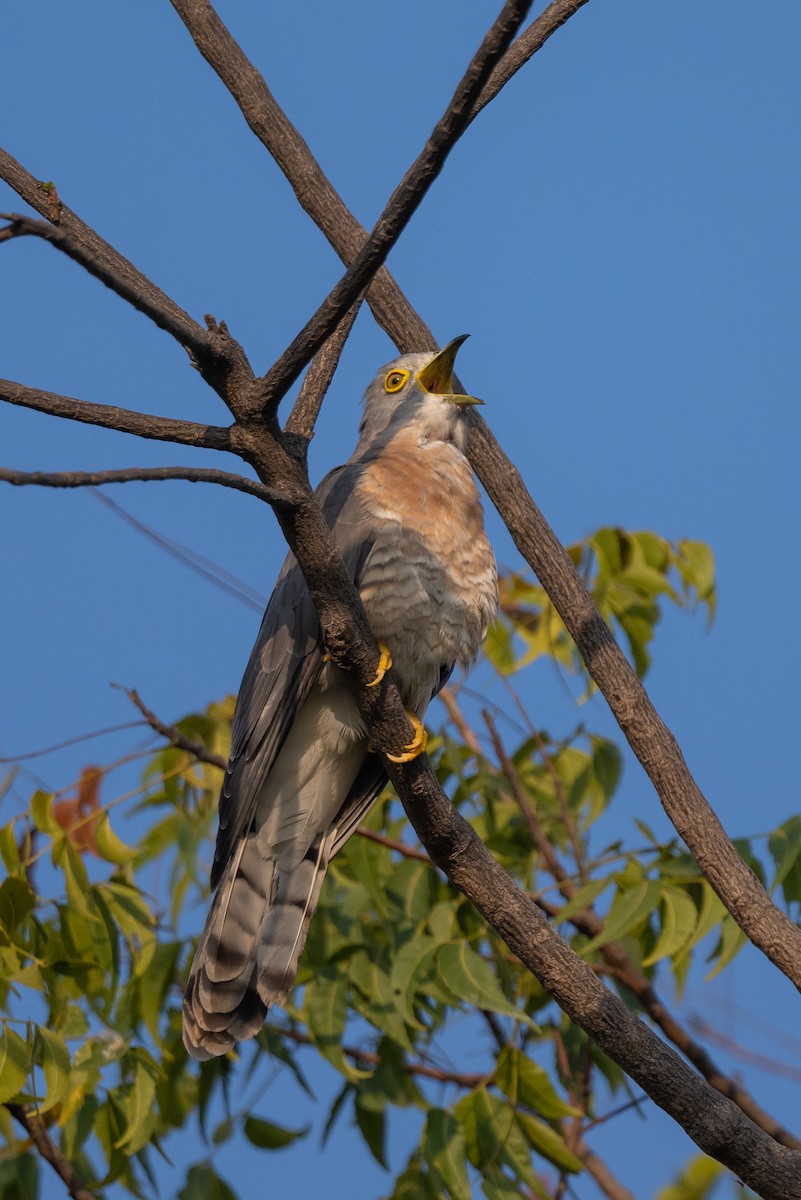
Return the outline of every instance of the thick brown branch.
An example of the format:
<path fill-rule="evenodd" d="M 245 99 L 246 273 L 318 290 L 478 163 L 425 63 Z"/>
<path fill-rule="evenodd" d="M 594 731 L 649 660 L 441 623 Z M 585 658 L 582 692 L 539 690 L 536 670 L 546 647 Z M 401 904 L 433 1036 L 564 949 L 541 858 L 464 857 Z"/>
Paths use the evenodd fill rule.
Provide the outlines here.
<path fill-rule="evenodd" d="M 581 1026 L 659 1105 L 680 1124 L 699 1147 L 735 1172 L 766 1200 L 801 1200 L 801 1155 L 780 1145 L 749 1120 L 731 1100 L 715 1091 L 608 991 L 592 969 L 562 940 L 528 897 L 524 896 L 442 792 L 424 755 L 401 769 L 388 761 L 388 773 L 402 797 L 408 816 L 433 860 L 473 903 L 499 935 L 575 1023 Z"/>
<path fill-rule="evenodd" d="M 7 1102 L 6 1107 L 15 1120 L 24 1128 L 28 1136 L 42 1158 L 51 1165 L 66 1187 L 68 1195 L 75 1200 L 97 1200 L 95 1193 L 91 1192 L 73 1165 L 63 1154 L 51 1138 L 44 1123 L 31 1107 Z"/>
<path fill-rule="evenodd" d="M 523 484 L 522 479 L 484 422 L 471 413 L 470 460 L 521 552 L 536 573 L 577 645 L 589 672 L 606 699 L 620 727 L 655 788 L 666 812 L 724 905 L 750 939 L 801 991 L 801 931 L 773 902 L 762 885 L 738 853 L 691 774 L 674 737 L 656 711 L 643 686 L 601 616 L 574 565 Z"/>
<path fill-rule="evenodd" d="M 257 392 L 266 417 L 273 417 L 286 391 L 375 275 L 437 177 L 453 147 L 469 125 L 471 112 L 485 82 L 515 35 L 530 8 L 532 0 L 507 0 L 502 11 L 487 33 L 458 86 L 444 114 L 435 127 L 421 152 L 394 191 L 366 242 L 345 274 L 283 354 L 278 358 L 259 384 Z"/>
<path fill-rule="evenodd" d="M 715 1064 L 707 1052 L 671 1014 L 646 976 L 636 968 L 620 942 L 609 941 L 600 950 L 601 955 L 614 972 L 614 976 L 639 1002 L 654 1022 L 698 1070 L 712 1087 L 730 1099 L 757 1125 L 778 1142 L 795 1150 L 801 1150 L 801 1141 L 784 1128 L 757 1104 L 753 1097 Z M 576 889 L 546 835 L 538 816 L 525 791 L 513 762 L 507 753 L 491 716 L 485 712 L 484 716 L 502 772 L 527 824 L 533 844 L 538 851 L 546 869 L 557 884 L 563 897 L 569 902 L 575 895 Z M 604 923 L 589 905 L 569 918 L 572 925 L 591 939 L 603 933 Z M 539 899 L 539 907 L 555 919 L 559 920 L 559 907 Z"/>
<path fill-rule="evenodd" d="M 44 217 L 48 225 L 42 230 L 31 219 L 12 214 L 11 220 L 17 224 L 16 232 L 43 236 L 177 340 L 199 363 L 207 360 L 216 352 L 210 334 L 145 276 L 138 269 L 61 202 L 52 183 L 44 183 L 36 179 L 6 151 L 0 149 L 0 176 L 27 203 Z"/>
<path fill-rule="evenodd" d="M 179 480 L 194 483 L 210 483 L 234 489 L 254 496 L 271 504 L 280 504 L 283 498 L 281 494 L 252 479 L 216 469 L 174 467 L 113 469 L 101 471 L 23 472 L 0 467 L 0 480 L 16 486 L 36 485 L 57 488 L 73 488 L 130 482 Z"/>
<path fill-rule="evenodd" d="M 111 429 L 145 438 L 219 450 L 232 451 L 231 431 L 228 427 L 212 426 L 147 414 L 108 405 L 97 404 L 34 388 L 12 381 L 0 379 L 0 400 L 54 416 Z"/>

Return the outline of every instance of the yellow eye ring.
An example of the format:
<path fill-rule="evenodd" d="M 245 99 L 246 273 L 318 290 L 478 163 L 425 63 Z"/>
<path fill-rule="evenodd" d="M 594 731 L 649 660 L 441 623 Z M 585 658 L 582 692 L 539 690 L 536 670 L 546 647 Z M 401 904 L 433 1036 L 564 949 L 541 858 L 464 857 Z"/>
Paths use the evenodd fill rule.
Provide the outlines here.
<path fill-rule="evenodd" d="M 409 372 L 405 370 L 393 369 L 386 376 L 384 382 L 384 388 L 387 393 L 392 394 L 401 390 L 409 379 Z"/>

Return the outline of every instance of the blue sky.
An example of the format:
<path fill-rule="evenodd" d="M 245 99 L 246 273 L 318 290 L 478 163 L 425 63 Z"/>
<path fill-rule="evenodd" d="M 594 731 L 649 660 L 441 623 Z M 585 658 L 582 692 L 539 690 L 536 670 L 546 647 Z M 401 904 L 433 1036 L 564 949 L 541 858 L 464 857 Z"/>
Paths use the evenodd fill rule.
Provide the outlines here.
<path fill-rule="evenodd" d="M 801 14 L 797 0 L 644 3 L 640 0 L 591 0 L 474 123 L 394 252 L 389 265 L 440 341 L 470 330 L 459 370 L 562 541 L 572 541 L 606 523 L 710 541 L 718 562 L 719 612 L 709 633 L 700 616 L 670 615 L 658 632 L 648 687 L 713 805 L 733 836 L 765 833 L 798 809 L 797 758 L 801 657 L 794 621 L 801 576 L 797 550 L 801 276 L 798 50 Z M 4 13 L 3 143 L 36 177 L 54 180 L 62 198 L 199 320 L 208 311 L 227 321 L 258 369 L 267 369 L 337 279 L 340 266 L 164 0 L 117 6 L 93 0 L 57 5 L 30 0 Z M 88 494 L 3 488 L 0 492 L 3 695 L 0 753 L 16 754 L 130 718 L 130 708 L 109 681 L 135 686 L 159 715 L 171 720 L 237 688 L 259 618 L 154 548 Z M 481 1 L 272 5 L 222 0 L 218 10 L 260 69 L 352 210 L 368 226 L 418 151 L 497 10 Z M 25 238 L 0 247 L 0 375 L 68 395 L 200 421 L 225 424 L 226 413 L 170 338 L 45 244 Z M 268 593 L 285 551 L 272 515 L 252 499 L 226 491 L 176 483 L 125 486 L 110 493 L 133 514 Z M 0 462 L 21 469 L 73 469 L 218 462 L 201 452 L 144 442 L 6 407 L 0 413 Z M 768 1054 L 788 1056 L 725 1001 L 793 1029 L 798 995 L 747 950 L 729 974 L 689 990 L 688 1007 Z M 305 1146 L 250 1168 L 232 1153 L 219 1166 L 235 1184 L 251 1169 L 269 1170 L 276 1195 L 317 1196 L 322 1172 L 333 1196 L 377 1197 L 390 1183 L 343 1127 L 322 1158 Z M 361 390 L 393 348 L 364 312 L 344 355 L 311 451 L 313 477 L 346 458 L 354 444 Z M 648 1197 L 691 1152 L 691 1144 L 649 1105 L 647 1123 L 633 1116 L 601 1128 L 593 1143 L 638 1197 Z M 577 713 L 548 668 L 525 685 L 533 720 L 565 730 L 581 718 L 600 731 L 614 730 L 600 699 Z M 629 763 L 608 836 L 621 836 L 637 815 L 667 834 L 659 803 L 635 763 Z M 65 787 L 90 756 L 108 759 L 131 743 L 123 736 L 32 762 L 48 787 Z M 791 1085 L 749 1069 L 748 1085 L 792 1129 L 798 1106 Z M 508 535 L 492 511 L 487 522 L 501 565 L 520 565 Z M 274 1117 L 295 1104 L 282 1076 L 268 1096 Z M 1 185 L 0 210 L 23 206 Z M 580 1200 L 596 1195 L 590 1183 L 578 1184 Z M 44 1200 L 62 1193 L 48 1180 Z M 165 1197 L 180 1182 L 164 1176 Z"/>

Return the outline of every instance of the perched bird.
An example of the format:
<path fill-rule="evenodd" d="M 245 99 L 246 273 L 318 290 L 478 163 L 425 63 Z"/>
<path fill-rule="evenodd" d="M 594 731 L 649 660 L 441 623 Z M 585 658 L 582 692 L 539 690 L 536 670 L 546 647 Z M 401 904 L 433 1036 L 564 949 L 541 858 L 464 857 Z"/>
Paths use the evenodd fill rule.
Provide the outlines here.
<path fill-rule="evenodd" d="M 387 780 L 342 671 L 327 659 L 319 622 L 299 566 L 290 554 L 278 579 L 242 682 L 233 722 L 231 754 L 220 798 L 219 828 L 211 880 L 216 892 L 192 966 L 183 1007 L 184 1041 L 191 1056 L 206 1060 L 257 1034 L 270 1004 L 284 1001 L 295 980 L 299 959 L 329 861 L 351 835 Z M 380 370 L 366 391 L 359 442 L 350 460 L 323 480 L 316 495 L 366 610 L 368 622 L 382 650 L 376 684 L 390 666 L 416 733 L 395 759 L 407 761 L 424 750 L 423 714 L 458 662 L 467 666 L 477 655 L 497 606 L 497 578 L 493 554 L 485 534 L 478 490 L 465 455 L 465 407 L 480 401 L 453 391 L 453 364 L 463 336 L 438 353 L 405 354 Z"/>

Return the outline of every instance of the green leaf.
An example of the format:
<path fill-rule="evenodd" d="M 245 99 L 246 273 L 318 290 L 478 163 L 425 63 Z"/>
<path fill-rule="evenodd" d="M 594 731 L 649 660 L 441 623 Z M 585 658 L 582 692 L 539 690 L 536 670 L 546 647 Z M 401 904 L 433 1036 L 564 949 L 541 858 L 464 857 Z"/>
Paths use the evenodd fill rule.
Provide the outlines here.
<path fill-rule="evenodd" d="M 16 821 L 11 821 L 0 828 L 0 855 L 9 874 L 18 872 L 21 866 L 20 851 L 17 841 L 16 828 Z"/>
<path fill-rule="evenodd" d="M 155 953 L 156 939 L 154 930 L 155 920 L 140 891 L 135 887 L 120 882 L 110 881 L 106 883 L 96 885 L 95 893 L 103 899 L 124 936 L 131 952 L 133 960 L 133 975 L 140 976 L 148 969 Z"/>
<path fill-rule="evenodd" d="M 349 966 L 349 977 L 364 998 L 364 1003 L 358 1008 L 370 1022 L 411 1052 L 414 1048 L 404 1022 L 404 1017 L 399 1010 L 403 999 L 402 993 L 394 988 L 390 978 L 376 963 L 370 960 L 365 952 L 359 951 L 353 957 Z"/>
<path fill-rule="evenodd" d="M 431 910 L 436 880 L 432 867 L 424 863 L 406 859 L 401 862 L 394 864 L 392 873 L 386 883 L 386 893 L 413 923 L 417 923 L 425 919 Z"/>
<path fill-rule="evenodd" d="M 347 980 L 338 968 L 329 967 L 318 970 L 313 979 L 306 985 L 304 999 L 304 1012 L 310 1032 L 320 1052 L 350 1081 L 368 1077 L 372 1072 L 360 1070 L 348 1062 L 342 1050 L 342 1041 L 347 1013 Z"/>
<path fill-rule="evenodd" d="M 104 812 L 95 827 L 94 834 L 95 845 L 103 858 L 107 861 L 117 865 L 123 865 L 132 861 L 140 854 L 138 849 L 127 845 L 115 834 L 111 827 L 108 813 Z"/>
<path fill-rule="evenodd" d="M 492 969 L 477 952 L 465 942 L 443 945 L 437 953 L 437 961 L 443 979 L 450 991 L 463 1003 L 510 1016 L 533 1025 L 531 1019 L 521 1010 L 507 1000 Z"/>
<path fill-rule="evenodd" d="M 712 930 L 718 926 L 727 910 L 707 881 L 705 880 L 701 883 L 702 895 L 701 907 L 695 931 L 687 949 L 691 948 L 699 944 Z"/>
<path fill-rule="evenodd" d="M 509 1105 L 490 1094 L 485 1087 L 481 1086 L 462 1098 L 455 1107 L 454 1112 L 464 1132 L 468 1156 L 475 1167 L 482 1172 L 498 1161 L 514 1122 L 514 1111 Z"/>
<path fill-rule="evenodd" d="M 68 1050 L 61 1036 L 45 1027 L 41 1026 L 37 1028 L 37 1057 L 41 1062 L 45 1078 L 46 1092 L 44 1099 L 39 1102 L 39 1110 L 43 1113 L 62 1101 L 69 1088 L 70 1058 Z"/>
<path fill-rule="evenodd" d="M 388 1169 L 386 1157 L 386 1120 L 384 1111 L 368 1106 L 363 1105 L 357 1095 L 355 1105 L 355 1115 L 357 1125 L 372 1155 L 383 1168 Z"/>
<path fill-rule="evenodd" d="M 680 1176 L 674 1183 L 659 1191 L 656 1200 L 707 1200 L 725 1169 L 721 1164 L 703 1155 L 697 1155 L 682 1171 Z"/>
<path fill-rule="evenodd" d="M 388 910 L 384 884 L 386 870 L 389 865 L 389 854 L 385 848 L 363 837 L 355 836 L 347 843 L 346 858 L 347 864 L 357 880 L 362 884 L 380 916 L 386 919 Z"/>
<path fill-rule="evenodd" d="M 796 815 L 790 818 L 771 834 L 768 843 L 768 847 L 776 865 L 776 870 L 772 884 L 772 890 L 785 881 L 795 868 L 801 855 L 801 816 Z M 793 897 L 785 896 L 788 900 Z"/>
<path fill-rule="evenodd" d="M 184 1186 L 178 1194 L 177 1200 L 238 1200 L 237 1196 L 226 1182 L 219 1177 L 209 1163 L 200 1163 L 189 1168 Z"/>
<path fill-rule="evenodd" d="M 421 933 L 411 938 L 393 956 L 390 979 L 395 1002 L 406 1021 L 420 1028 L 420 1023 L 415 1014 L 414 1003 L 421 983 L 430 974 L 437 950 L 437 941 Z"/>
<path fill-rule="evenodd" d="M 526 1113 L 517 1111 L 517 1120 L 531 1146 L 540 1154 L 561 1170 L 576 1173 L 583 1171 L 583 1164 L 567 1147 L 562 1137 L 555 1129 Z"/>
<path fill-rule="evenodd" d="M 156 1118 L 155 1097 L 158 1070 L 144 1057 L 145 1051 L 136 1052 L 133 1069 L 133 1077 L 130 1083 L 126 1085 L 122 1106 L 126 1122 L 125 1131 L 115 1144 L 115 1149 L 125 1148 L 126 1155 L 136 1154 L 149 1141 L 155 1127 Z"/>
<path fill-rule="evenodd" d="M 0 1162 L 0 1200 L 32 1200 L 39 1196 L 39 1157 L 28 1153 Z"/>
<path fill-rule="evenodd" d="M 619 891 L 604 922 L 604 929 L 582 948 L 582 953 L 588 954 L 611 941 L 620 938 L 633 929 L 650 914 L 659 902 L 662 884 L 658 881 L 643 881 Z"/>
<path fill-rule="evenodd" d="M 499 1056 L 495 1073 L 494 1082 L 513 1104 L 531 1108 L 547 1119 L 557 1119 L 567 1116 L 581 1116 L 581 1110 L 565 1102 L 555 1090 L 546 1071 L 517 1048 L 506 1045 Z"/>
<path fill-rule="evenodd" d="M 460 1123 L 453 1114 L 444 1109 L 432 1108 L 427 1115 L 425 1128 L 421 1142 L 421 1150 L 432 1172 L 453 1200 L 471 1200 L 472 1192 L 468 1178 L 466 1166 L 467 1149 L 464 1131 Z"/>
<path fill-rule="evenodd" d="M 266 1119 L 250 1116 L 244 1121 L 243 1130 L 246 1138 L 255 1146 L 261 1149 L 275 1150 L 287 1147 L 297 1140 L 306 1136 L 310 1129 L 310 1125 L 296 1131 L 276 1124 Z"/>
<path fill-rule="evenodd" d="M 27 1080 L 30 1067 L 31 1051 L 29 1044 L 4 1022 L 0 1028 L 0 1105 L 10 1100 L 22 1090 Z"/>
<path fill-rule="evenodd" d="M 36 904 L 36 897 L 27 880 L 12 875 L 0 884 L 0 924 L 9 934 L 14 932 L 34 909 Z"/>
<path fill-rule="evenodd" d="M 721 923 L 721 938 L 713 956 L 716 960 L 715 965 L 705 978 L 705 983 L 716 976 L 732 960 L 747 941 L 746 935 L 734 920 L 732 916 L 727 913 Z"/>
<path fill-rule="evenodd" d="M 613 881 L 613 877 L 591 881 L 577 890 L 569 902 L 560 910 L 556 919 L 560 923 L 564 922 L 582 909 L 592 905 L 599 896 Z"/>
<path fill-rule="evenodd" d="M 653 950 L 642 962 L 642 966 L 647 967 L 666 957 L 673 957 L 679 954 L 691 940 L 698 922 L 698 911 L 692 898 L 685 889 L 666 885 L 662 892 L 662 929 Z"/>
<path fill-rule="evenodd" d="M 31 798 L 30 805 L 31 816 L 36 829 L 44 833 L 59 834 L 63 832 L 61 828 L 53 815 L 53 795 L 38 789 Z"/>

